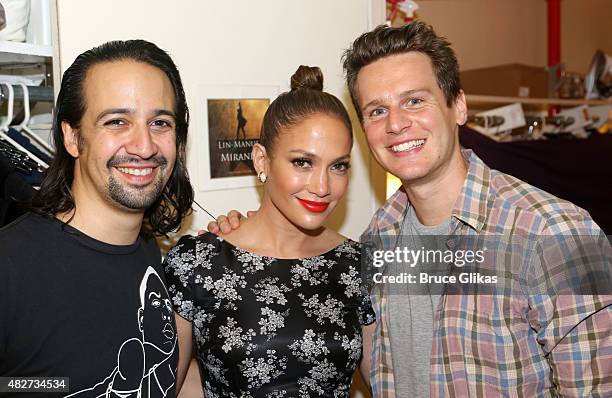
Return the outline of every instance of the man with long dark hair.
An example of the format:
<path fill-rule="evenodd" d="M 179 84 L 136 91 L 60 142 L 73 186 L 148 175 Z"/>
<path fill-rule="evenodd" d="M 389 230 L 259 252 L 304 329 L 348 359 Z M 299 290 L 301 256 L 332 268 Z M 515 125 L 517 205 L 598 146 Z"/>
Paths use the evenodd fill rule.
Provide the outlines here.
<path fill-rule="evenodd" d="M 173 396 L 177 352 L 174 347 L 163 355 L 149 358 L 143 344 L 133 344 L 146 336 L 163 336 L 163 341 L 176 342 L 175 327 L 157 316 L 142 320 L 143 299 L 149 308 L 162 307 L 170 301 L 164 286 L 141 297 L 143 282 L 152 273 L 160 275 L 160 253 L 152 235 L 162 235 L 177 229 L 192 207 L 193 191 L 187 174 L 185 158 L 189 117 L 184 93 L 178 70 L 168 54 L 153 44 L 142 40 L 110 42 L 80 54 L 64 74 L 54 115 L 53 136 L 57 153 L 34 200 L 33 211 L 0 231 L 0 376 L 49 376 L 70 378 L 70 388 L 63 393 L 93 394 L 102 391 L 120 396 Z"/>

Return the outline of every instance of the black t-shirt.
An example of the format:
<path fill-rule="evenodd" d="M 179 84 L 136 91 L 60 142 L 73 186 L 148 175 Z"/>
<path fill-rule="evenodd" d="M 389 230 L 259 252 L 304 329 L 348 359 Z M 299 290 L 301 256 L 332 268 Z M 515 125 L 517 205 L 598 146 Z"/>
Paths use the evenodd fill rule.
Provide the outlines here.
<path fill-rule="evenodd" d="M 29 214 L 0 230 L 0 376 L 70 377 L 70 392 L 57 395 L 144 397 L 173 397 L 175 393 L 175 380 L 178 351 L 175 324 L 171 304 L 162 277 L 159 248 L 153 239 L 140 238 L 133 245 L 123 246 L 110 245 L 91 238 L 56 219 Z"/>

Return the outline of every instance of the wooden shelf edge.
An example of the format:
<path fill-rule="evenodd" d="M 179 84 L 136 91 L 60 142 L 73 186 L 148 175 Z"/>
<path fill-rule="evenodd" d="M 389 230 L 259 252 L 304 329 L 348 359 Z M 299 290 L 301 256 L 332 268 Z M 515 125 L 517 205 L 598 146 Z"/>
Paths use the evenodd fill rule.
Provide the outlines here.
<path fill-rule="evenodd" d="M 535 98 L 513 97 L 494 96 L 486 95 L 466 95 L 466 99 L 468 103 L 478 103 L 505 104 L 516 103 L 536 105 L 547 105 L 545 104 L 556 105 L 577 106 L 584 105 L 612 105 L 612 99 L 606 100 L 567 99 L 547 98 Z"/>

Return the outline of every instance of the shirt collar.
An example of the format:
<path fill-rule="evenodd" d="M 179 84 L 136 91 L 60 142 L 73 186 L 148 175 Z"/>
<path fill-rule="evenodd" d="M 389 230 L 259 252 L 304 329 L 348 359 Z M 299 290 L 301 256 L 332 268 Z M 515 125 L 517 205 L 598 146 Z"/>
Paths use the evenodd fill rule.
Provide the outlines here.
<path fill-rule="evenodd" d="M 462 155 L 468 163 L 467 175 L 460 193 L 456 201 L 451 215 L 479 232 L 483 229 L 486 222 L 491 173 L 489 168 L 471 149 L 461 149 Z M 410 205 L 407 195 L 403 187 L 400 187 L 382 206 L 378 224 L 379 233 L 390 233 L 399 234 L 401 224 L 407 209 Z"/>
<path fill-rule="evenodd" d="M 488 203 L 491 173 L 490 169 L 471 149 L 462 149 L 462 154 L 464 158 L 468 163 L 468 172 L 461 191 L 455 203 L 452 214 L 456 218 L 469 225 L 479 233 L 484 227 L 488 211 Z"/>

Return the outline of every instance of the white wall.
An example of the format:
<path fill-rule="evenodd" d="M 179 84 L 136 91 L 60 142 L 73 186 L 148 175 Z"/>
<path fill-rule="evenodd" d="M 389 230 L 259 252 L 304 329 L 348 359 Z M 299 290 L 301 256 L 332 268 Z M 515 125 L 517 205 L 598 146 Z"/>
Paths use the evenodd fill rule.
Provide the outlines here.
<path fill-rule="evenodd" d="M 58 20 L 61 68 L 63 72 L 81 52 L 108 40 L 141 38 L 152 41 L 171 54 L 181 73 L 192 117 L 189 134 L 188 163 L 191 177 L 197 192 L 196 200 L 213 214 L 223 214 L 232 208 L 244 211 L 257 208 L 259 196 L 254 188 L 207 192 L 201 191 L 198 156 L 204 139 L 200 130 L 203 101 L 198 96 L 198 85 L 278 85 L 281 92 L 287 90 L 289 78 L 300 64 L 316 65 L 321 67 L 325 76 L 325 89 L 336 95 L 350 107 L 350 101 L 344 85 L 340 60 L 341 53 L 357 36 L 368 29 L 369 0 L 306 0 L 298 1 L 276 0 L 255 1 L 251 0 L 222 1 L 218 0 L 182 0 L 174 2 L 156 0 L 102 1 L 58 0 Z M 357 238 L 368 222 L 375 208 L 369 181 L 369 154 L 356 120 L 354 153 L 350 191 L 344 205 L 340 206 L 329 224 L 349 237 Z M 211 219 L 202 212 L 198 212 L 182 233 L 196 231 Z"/>

